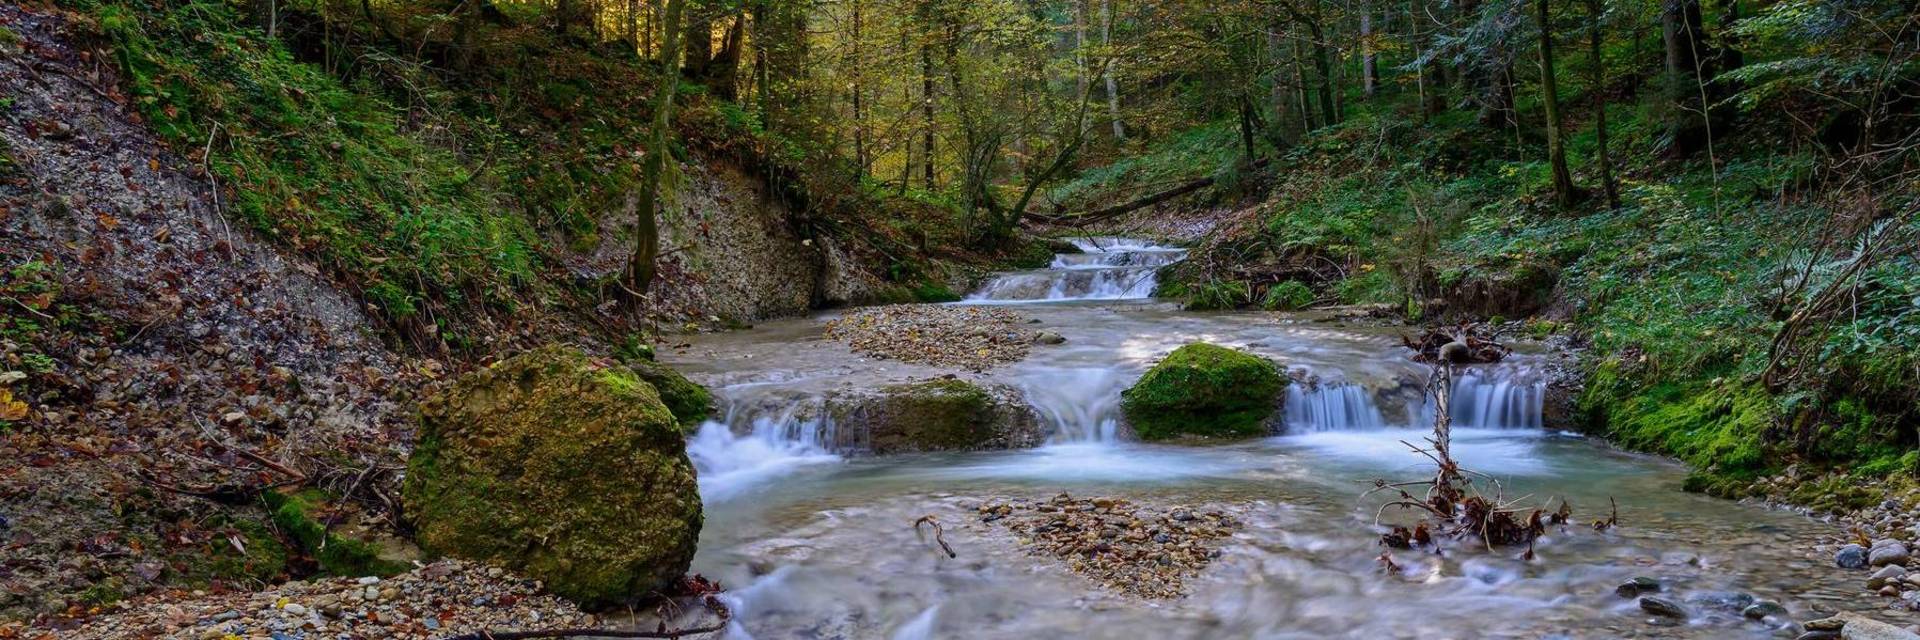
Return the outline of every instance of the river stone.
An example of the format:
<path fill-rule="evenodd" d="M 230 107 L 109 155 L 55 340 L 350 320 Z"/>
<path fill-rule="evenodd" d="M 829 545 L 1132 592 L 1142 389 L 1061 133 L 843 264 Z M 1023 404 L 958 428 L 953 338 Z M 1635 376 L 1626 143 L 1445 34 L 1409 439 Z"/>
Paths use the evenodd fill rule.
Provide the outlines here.
<path fill-rule="evenodd" d="M 1736 592 L 1705 592 L 1691 595 L 1686 598 L 1687 603 L 1701 607 L 1722 610 L 1735 613 L 1740 612 L 1755 602 L 1755 598 L 1748 594 Z"/>
<path fill-rule="evenodd" d="M 1682 619 L 1687 619 L 1688 611 L 1680 604 L 1664 598 L 1648 596 L 1640 598 L 1639 605 L 1642 610 L 1648 613 L 1659 616 Z"/>
<path fill-rule="evenodd" d="M 1024 401 L 1018 391 L 1001 384 L 982 384 L 951 377 L 919 382 L 840 391 L 828 396 L 824 407 L 835 426 L 835 450 L 883 454 L 941 451 L 993 450 L 1032 447 L 1044 442 L 1045 432 L 1037 413 Z"/>
<path fill-rule="evenodd" d="M 1278 407 L 1287 379 L 1279 374 L 1273 362 L 1263 357 L 1197 341 L 1179 348 L 1149 370 L 1135 385 L 1123 392 L 1122 409 L 1138 436 L 1149 441 L 1188 435 L 1224 437 L 1264 435 L 1267 431 L 1266 421 Z"/>
<path fill-rule="evenodd" d="M 687 571 L 702 524 L 701 501 L 681 430 L 653 387 L 624 367 L 600 367 L 576 350 L 547 346 L 463 376 L 449 388 L 421 403 L 419 434 L 403 484 L 404 503 L 416 526 L 419 545 L 431 554 L 465 558 L 501 566 L 545 583 L 550 591 L 592 609 L 611 608 L 667 586 Z"/>
<path fill-rule="evenodd" d="M 1789 613 L 1782 604 L 1769 600 L 1759 600 L 1741 611 L 1742 615 L 1747 618 L 1757 620 L 1764 619 L 1769 616 L 1785 616 Z"/>
<path fill-rule="evenodd" d="M 1643 576 L 1636 576 L 1616 587 L 1615 593 L 1620 597 L 1625 598 L 1636 597 L 1645 593 L 1652 593 L 1661 591 L 1662 587 L 1661 583 L 1654 578 Z"/>
<path fill-rule="evenodd" d="M 1065 343 L 1067 339 L 1059 333 L 1051 331 L 1040 331 L 1033 337 L 1033 342 L 1044 345 L 1056 345 Z"/>
<path fill-rule="evenodd" d="M 1835 553 L 1835 563 L 1839 568 L 1850 569 L 1864 569 L 1869 565 L 1868 549 L 1857 544 L 1848 544 Z"/>
<path fill-rule="evenodd" d="M 1862 616 L 1849 616 L 1841 630 L 1840 635 L 1841 640 L 1920 640 L 1920 636 L 1899 627 Z"/>
<path fill-rule="evenodd" d="M 1877 589 L 1888 584 L 1900 582 L 1905 577 L 1907 572 L 1905 568 L 1899 565 L 1887 565 L 1878 570 L 1867 580 L 1868 589 Z"/>
<path fill-rule="evenodd" d="M 1905 544 L 1897 541 L 1887 540 L 1879 543 L 1869 552 L 1868 565 L 1876 566 L 1900 565 L 1906 563 L 1910 557 L 1909 551 Z"/>

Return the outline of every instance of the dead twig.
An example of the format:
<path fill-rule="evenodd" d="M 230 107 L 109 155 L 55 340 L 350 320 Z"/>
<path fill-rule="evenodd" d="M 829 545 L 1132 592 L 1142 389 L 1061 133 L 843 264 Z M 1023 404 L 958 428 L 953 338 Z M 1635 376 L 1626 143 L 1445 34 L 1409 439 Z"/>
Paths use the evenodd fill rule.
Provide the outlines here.
<path fill-rule="evenodd" d="M 930 525 L 934 532 L 935 541 L 950 559 L 957 558 L 956 554 L 944 539 L 944 530 L 933 515 L 929 514 L 921 517 L 914 522 L 914 527 L 916 534 L 921 535 L 924 541 L 924 535 L 921 530 L 921 524 Z"/>

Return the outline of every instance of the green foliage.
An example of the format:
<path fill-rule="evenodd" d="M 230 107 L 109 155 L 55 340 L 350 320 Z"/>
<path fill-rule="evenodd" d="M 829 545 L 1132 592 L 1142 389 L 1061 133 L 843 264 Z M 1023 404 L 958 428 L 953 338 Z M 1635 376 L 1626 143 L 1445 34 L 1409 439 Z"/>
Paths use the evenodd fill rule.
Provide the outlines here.
<path fill-rule="evenodd" d="M 1585 420 L 1602 428 L 1611 439 L 1629 447 L 1672 455 L 1716 479 L 1749 481 L 1775 463 L 1768 455 L 1765 433 L 1776 424 L 1781 412 L 1773 397 L 1757 385 L 1727 381 L 1709 382 L 1663 382 L 1647 386 L 1636 384 L 1632 376 L 1624 374 L 1626 363 L 1610 360 L 1600 365 L 1577 402 Z"/>
<path fill-rule="evenodd" d="M 510 299 L 533 276 L 535 238 L 523 219 L 500 210 L 501 195 L 487 183 L 473 180 L 477 170 L 466 160 L 427 140 L 428 133 L 410 130 L 395 105 L 343 83 L 313 65 L 296 61 L 286 48 L 248 28 L 231 4 L 201 0 L 159 5 L 77 0 L 96 20 L 125 74 L 133 105 L 158 134 L 186 150 L 212 146 L 208 162 L 218 182 L 231 190 L 228 211 L 286 246 L 312 253 L 320 262 L 358 284 L 384 316 L 406 322 L 427 307 L 462 308 Z"/>
<path fill-rule="evenodd" d="M 1260 435 L 1265 432 L 1265 422 L 1278 405 L 1280 394 L 1288 381 L 1278 373 L 1273 363 L 1265 358 L 1198 341 L 1179 348 L 1149 370 L 1136 384 L 1123 392 L 1122 408 L 1139 437 L 1150 441 L 1185 435 L 1224 437 Z"/>
<path fill-rule="evenodd" d="M 1301 282 L 1294 280 L 1287 280 L 1269 287 L 1262 299 L 1261 308 L 1271 311 L 1295 311 L 1305 309 L 1315 301 L 1315 295 L 1311 289 Z"/>

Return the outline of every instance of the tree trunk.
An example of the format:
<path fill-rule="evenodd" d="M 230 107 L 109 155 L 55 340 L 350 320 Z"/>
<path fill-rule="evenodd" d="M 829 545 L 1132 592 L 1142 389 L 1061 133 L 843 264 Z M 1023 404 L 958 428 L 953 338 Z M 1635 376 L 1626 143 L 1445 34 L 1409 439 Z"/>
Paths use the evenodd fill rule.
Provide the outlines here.
<path fill-rule="evenodd" d="M 1536 14 L 1539 35 L 1538 50 L 1540 70 L 1540 85 L 1548 147 L 1548 155 L 1556 204 L 1562 207 L 1572 207 L 1577 195 L 1567 164 L 1558 103 L 1556 71 L 1552 46 L 1553 33 L 1548 0 L 1535 0 Z"/>
<path fill-rule="evenodd" d="M 852 22 L 852 66 L 853 76 L 851 98 L 856 171 L 856 178 L 863 177 L 868 173 L 870 166 L 866 145 L 865 118 L 863 108 L 864 83 L 863 22 L 862 0 L 851 0 Z"/>
<path fill-rule="evenodd" d="M 671 129 L 671 111 L 678 80 L 679 66 L 674 58 L 681 47 L 676 40 L 686 0 L 666 0 L 664 39 L 653 109 L 653 120 L 649 137 L 649 148 L 644 160 L 637 206 L 637 226 L 635 247 L 628 266 L 629 285 L 633 292 L 640 295 L 648 293 L 656 272 L 656 261 L 659 252 L 658 215 L 662 177 L 670 157 L 668 146 Z"/>
<path fill-rule="evenodd" d="M 936 89 L 930 44 L 923 43 L 921 48 L 922 102 L 923 133 L 922 138 L 923 170 L 924 188 L 932 192 L 936 187 L 935 151 L 936 147 L 935 112 L 934 94 Z"/>
<path fill-rule="evenodd" d="M 713 28 L 713 17 L 706 11 L 696 9 L 695 15 L 686 17 L 683 39 L 684 49 L 684 73 L 686 78 L 695 82 L 704 83 L 710 79 L 709 67 L 713 56 L 712 32 Z"/>
<path fill-rule="evenodd" d="M 1373 38 L 1373 11 L 1371 2 L 1361 2 L 1360 34 L 1361 38 L 1363 92 L 1366 97 L 1371 98 L 1376 94 L 1377 74 L 1377 62 Z"/>
<path fill-rule="evenodd" d="M 1667 87 L 1671 112 L 1668 116 L 1667 133 L 1670 154 L 1676 157 L 1687 157 L 1703 148 L 1708 138 L 1706 113 L 1702 98 L 1705 71 L 1701 56 L 1704 31 L 1699 0 L 1662 0 L 1662 21 Z"/>
<path fill-rule="evenodd" d="M 1100 0 L 1100 8 L 1102 47 L 1108 57 L 1103 72 L 1108 110 L 1113 134 L 1116 141 L 1124 142 L 1127 136 L 1125 126 L 1121 116 L 1121 101 L 1118 88 L 1117 77 L 1119 62 L 1112 49 L 1112 15 L 1111 0 Z"/>
<path fill-rule="evenodd" d="M 1588 49 L 1591 79 L 1590 93 L 1595 115 L 1596 152 L 1595 161 L 1598 166 L 1603 194 L 1607 206 L 1611 209 L 1620 207 L 1620 203 L 1613 175 L 1608 145 L 1607 104 L 1605 92 L 1605 73 L 1602 54 L 1602 36 L 1600 21 L 1603 14 L 1602 0 L 1585 0 L 1589 15 L 1588 34 Z"/>

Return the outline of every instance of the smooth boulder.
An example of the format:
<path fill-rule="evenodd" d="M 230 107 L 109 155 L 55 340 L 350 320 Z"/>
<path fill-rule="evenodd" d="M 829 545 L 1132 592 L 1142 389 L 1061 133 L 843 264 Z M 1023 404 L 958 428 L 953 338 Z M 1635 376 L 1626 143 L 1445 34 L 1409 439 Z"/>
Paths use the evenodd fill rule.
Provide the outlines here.
<path fill-rule="evenodd" d="M 1179 348 L 1149 370 L 1135 385 L 1123 392 L 1122 409 L 1139 437 L 1148 441 L 1184 436 L 1235 437 L 1266 435 L 1268 419 L 1278 407 L 1287 381 L 1271 361 L 1259 356 L 1197 341 Z"/>
<path fill-rule="evenodd" d="M 418 544 L 428 553 L 496 563 L 544 582 L 551 591 L 593 610 L 619 606 L 666 586 L 687 571 L 703 521 L 694 469 L 685 452 L 682 430 L 653 387 L 624 367 L 601 367 L 576 350 L 547 346 L 469 374 L 420 405 L 419 436 L 403 486 L 406 507 L 416 527 Z"/>

